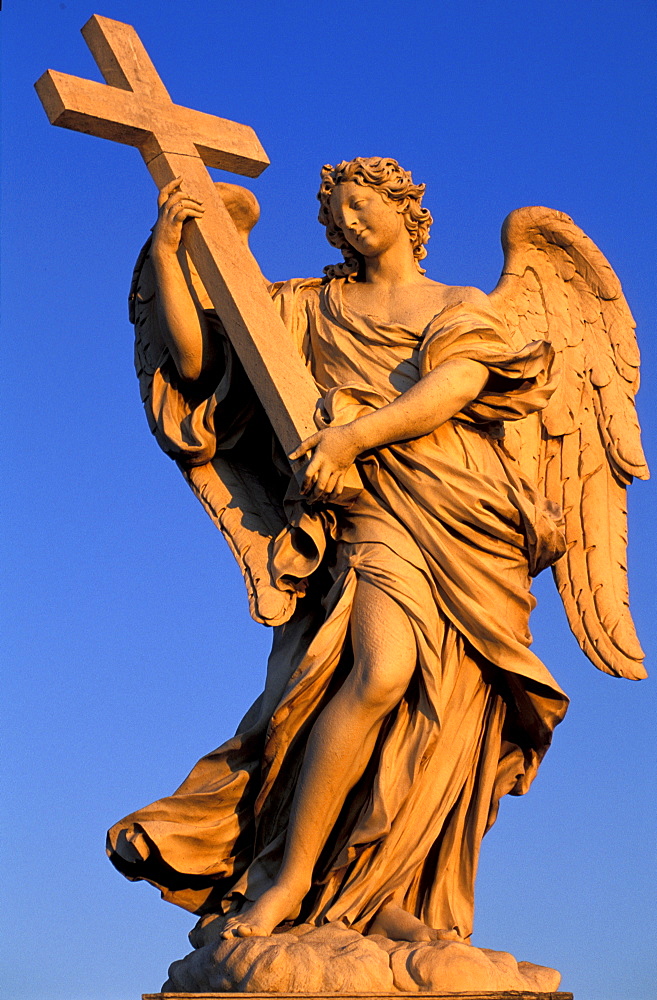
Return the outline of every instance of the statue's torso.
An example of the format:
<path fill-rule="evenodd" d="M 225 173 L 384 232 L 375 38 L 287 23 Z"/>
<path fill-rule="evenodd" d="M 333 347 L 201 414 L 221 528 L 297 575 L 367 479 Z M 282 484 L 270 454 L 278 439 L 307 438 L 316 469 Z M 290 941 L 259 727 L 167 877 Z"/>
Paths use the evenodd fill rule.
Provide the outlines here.
<path fill-rule="evenodd" d="M 348 280 L 341 282 L 342 301 L 345 308 L 380 321 L 389 326 L 400 326 L 422 332 L 439 312 L 448 306 L 461 301 L 479 301 L 488 298 L 479 289 L 447 285 L 425 278 L 421 278 L 416 284 L 386 288 L 378 284 Z"/>
<path fill-rule="evenodd" d="M 376 314 L 361 310 L 361 301 L 353 302 L 344 295 L 346 283 L 338 278 L 322 288 L 314 289 L 307 306 L 308 317 L 307 352 L 313 376 L 325 392 L 335 387 L 356 382 L 371 387 L 390 401 L 412 386 L 419 378 L 419 350 L 422 338 L 423 327 L 388 321 Z"/>
<path fill-rule="evenodd" d="M 454 304 L 480 299 L 490 308 L 487 297 L 480 290 L 430 283 L 410 287 L 417 295 L 405 295 L 394 301 L 382 301 L 371 293 L 371 286 L 335 278 L 326 285 L 309 287 L 306 293 L 305 309 L 306 313 L 305 352 L 314 377 L 325 393 L 336 386 L 356 382 L 369 386 L 391 401 L 418 381 L 420 374 L 420 352 L 430 327 L 439 314 Z"/>

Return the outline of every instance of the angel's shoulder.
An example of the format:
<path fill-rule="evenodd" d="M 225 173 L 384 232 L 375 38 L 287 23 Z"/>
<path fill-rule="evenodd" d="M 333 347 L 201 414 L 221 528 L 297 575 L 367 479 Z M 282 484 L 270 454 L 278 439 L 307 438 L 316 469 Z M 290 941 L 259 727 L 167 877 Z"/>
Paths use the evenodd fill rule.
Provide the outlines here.
<path fill-rule="evenodd" d="M 487 294 L 477 287 L 471 286 L 453 286 L 444 286 L 445 305 L 451 305 L 459 303 L 463 303 L 482 306 L 490 306 L 490 300 Z"/>
<path fill-rule="evenodd" d="M 297 304 L 309 300 L 317 299 L 322 285 L 322 279 L 312 277 L 310 278 L 296 278 L 270 283 L 268 286 L 270 294 L 274 300 L 294 300 Z"/>
<path fill-rule="evenodd" d="M 319 289 L 323 283 L 323 279 L 315 277 L 306 277 L 302 278 L 294 278 L 281 280 L 269 283 L 269 288 L 272 293 L 279 291 L 288 292 L 304 292 L 313 289 Z"/>
<path fill-rule="evenodd" d="M 499 332 L 505 340 L 508 339 L 508 326 L 503 313 L 489 295 L 476 286 L 444 285 L 441 290 L 440 297 L 441 306 L 440 313 L 446 319 L 449 315 L 450 321 L 458 320 L 471 324 L 483 325 Z"/>

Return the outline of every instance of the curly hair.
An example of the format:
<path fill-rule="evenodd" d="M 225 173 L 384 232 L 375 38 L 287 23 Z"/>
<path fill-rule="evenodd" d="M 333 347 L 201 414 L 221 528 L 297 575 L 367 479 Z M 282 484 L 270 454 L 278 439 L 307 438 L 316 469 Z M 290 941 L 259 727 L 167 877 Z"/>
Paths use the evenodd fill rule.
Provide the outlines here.
<path fill-rule="evenodd" d="M 336 166 L 326 165 L 321 169 L 321 184 L 317 197 L 320 202 L 319 221 L 325 226 L 328 242 L 342 252 L 344 259 L 343 263 L 328 266 L 324 268 L 327 279 L 345 276 L 362 271 L 363 258 L 348 242 L 336 222 L 330 207 L 331 194 L 338 184 L 352 181 L 375 188 L 383 196 L 400 207 L 411 242 L 414 258 L 420 273 L 425 273 L 419 263 L 427 254 L 425 245 L 430 237 L 429 230 L 433 220 L 429 210 L 420 206 L 425 190 L 425 184 L 414 184 L 410 171 L 404 170 L 396 160 L 390 158 L 370 157 L 358 157 L 350 161 L 343 161 Z"/>

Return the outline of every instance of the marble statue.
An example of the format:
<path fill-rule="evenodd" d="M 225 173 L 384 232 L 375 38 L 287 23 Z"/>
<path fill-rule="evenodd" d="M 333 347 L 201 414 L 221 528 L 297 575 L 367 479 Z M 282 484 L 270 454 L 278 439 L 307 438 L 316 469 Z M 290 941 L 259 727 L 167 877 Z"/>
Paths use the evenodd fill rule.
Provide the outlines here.
<path fill-rule="evenodd" d="M 267 284 L 247 246 L 260 211 L 253 193 L 230 183 L 212 184 L 202 162 L 256 175 L 268 162 L 251 129 L 172 105 L 133 28 L 95 16 L 83 30 L 109 86 L 47 72 L 36 86 L 53 122 L 138 146 L 160 188 L 158 222 L 137 263 L 130 298 L 142 397 L 151 429 L 226 538 L 244 574 L 253 618 L 274 630 L 265 689 L 228 742 L 201 759 L 175 793 L 125 817 L 108 834 L 108 855 L 122 874 L 158 886 L 164 898 L 201 916 L 191 940 L 197 952 L 172 971 L 171 990 L 329 989 L 346 960 L 345 983 L 354 983 L 354 947 L 362 959 L 363 989 L 557 988 L 558 973 L 471 946 L 475 878 L 482 837 L 495 821 L 501 797 L 527 792 L 569 699 L 530 648 L 531 578 L 551 566 L 572 629 L 592 664 L 613 675 L 636 679 L 646 676 L 627 601 L 625 490 L 634 477 L 647 478 L 634 404 L 639 362 L 632 318 L 616 275 L 596 245 L 562 212 L 534 207 L 512 211 L 503 228 L 504 270 L 492 293 L 430 280 L 421 266 L 432 221 L 421 185 L 392 158 L 361 157 L 321 169 L 319 221 L 343 259 L 316 277 Z M 308 967 L 311 944 L 334 963 L 314 979 L 284 978 L 281 961 Z M 275 946 L 279 972 L 266 972 L 251 976 L 258 959 Z"/>
<path fill-rule="evenodd" d="M 291 337 L 318 385 L 317 428 L 290 457 L 310 456 L 300 490 L 179 241 L 185 221 L 204 212 L 179 177 L 161 190 L 157 225 L 137 267 L 132 296 L 143 397 L 157 442 L 179 465 L 242 563 L 256 619 L 276 623 L 266 688 L 230 742 L 204 757 L 174 794 L 127 817 L 110 831 L 110 858 L 126 876 L 150 880 L 169 900 L 195 912 L 226 914 L 222 936 L 267 936 L 280 924 L 341 922 L 352 929 L 397 940 L 470 939 L 478 849 L 504 795 L 525 793 L 566 709 L 567 697 L 529 648 L 530 578 L 551 565 L 572 627 L 591 662 L 610 673 L 635 678 L 645 675 L 627 604 L 625 487 L 633 476 L 646 476 L 633 400 L 639 366 L 632 319 L 616 277 L 602 254 L 565 214 L 542 208 L 518 209 L 504 223 L 504 274 L 490 296 L 474 288 L 447 286 L 426 277 L 421 265 L 432 219 L 422 202 L 424 188 L 392 159 L 359 158 L 322 169 L 320 220 L 344 259 L 320 278 L 296 279 L 268 286 Z M 258 214 L 253 194 L 230 184 L 219 188 L 245 239 Z M 215 505 L 209 468 L 230 487 L 232 507 Z M 345 477 L 355 466 L 362 489 L 344 491 Z"/>

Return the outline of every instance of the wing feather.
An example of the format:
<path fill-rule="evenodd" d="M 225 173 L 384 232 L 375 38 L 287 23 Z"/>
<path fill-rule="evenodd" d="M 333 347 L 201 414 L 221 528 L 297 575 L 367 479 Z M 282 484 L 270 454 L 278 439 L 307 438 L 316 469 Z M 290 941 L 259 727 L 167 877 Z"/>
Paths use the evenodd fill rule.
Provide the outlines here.
<path fill-rule="evenodd" d="M 509 426 L 507 447 L 523 469 L 551 501 L 561 504 L 568 551 L 554 566 L 555 580 L 571 627 L 587 657 L 601 670 L 615 675 L 636 678 L 645 676 L 642 651 L 630 615 L 626 557 L 627 541 L 626 487 L 634 477 L 648 478 L 634 401 L 638 385 L 639 357 L 632 316 L 615 273 L 598 247 L 563 213 L 535 206 L 510 213 L 502 232 L 505 261 L 502 277 L 489 298 L 506 318 L 515 342 L 520 345 L 539 338 L 552 342 L 560 372 L 559 385 L 543 412 Z"/>

